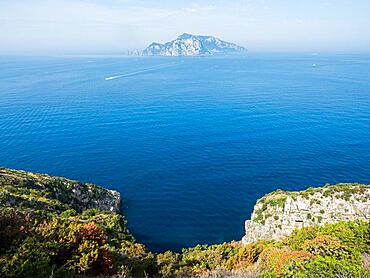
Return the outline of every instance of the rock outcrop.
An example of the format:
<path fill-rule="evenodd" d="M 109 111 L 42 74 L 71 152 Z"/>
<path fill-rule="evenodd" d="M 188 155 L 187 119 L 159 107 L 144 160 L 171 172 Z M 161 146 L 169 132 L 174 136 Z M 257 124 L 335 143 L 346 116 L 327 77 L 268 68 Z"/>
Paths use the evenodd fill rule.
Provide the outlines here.
<path fill-rule="evenodd" d="M 194 56 L 203 55 L 226 54 L 246 52 L 245 48 L 229 42 L 227 42 L 211 36 L 192 35 L 190 34 L 184 33 L 174 40 L 163 44 L 158 43 L 154 42 L 147 47 L 143 52 L 143 55 L 148 56 Z"/>
<path fill-rule="evenodd" d="M 291 234 L 294 229 L 299 228 L 317 225 L 322 225 L 341 221 L 370 220 L 370 185 L 354 184 L 338 184 L 336 185 L 329 185 L 319 188 L 310 188 L 304 191 L 298 192 L 287 192 L 279 190 L 266 195 L 257 201 L 252 214 L 251 219 L 245 222 L 245 227 L 246 233 L 242 240 L 243 244 L 247 244 L 259 240 L 280 240 Z"/>
<path fill-rule="evenodd" d="M 118 212 L 120 208 L 120 195 L 118 192 L 102 188 L 93 184 L 83 184 L 79 182 L 60 177 L 53 177 L 43 174 L 39 174 L 15 170 L 0 168 L 0 206 L 8 207 L 13 206 L 20 205 L 34 209 L 56 211 L 63 211 L 67 209 L 73 209 L 79 212 L 88 209 L 96 209 L 115 212 Z"/>

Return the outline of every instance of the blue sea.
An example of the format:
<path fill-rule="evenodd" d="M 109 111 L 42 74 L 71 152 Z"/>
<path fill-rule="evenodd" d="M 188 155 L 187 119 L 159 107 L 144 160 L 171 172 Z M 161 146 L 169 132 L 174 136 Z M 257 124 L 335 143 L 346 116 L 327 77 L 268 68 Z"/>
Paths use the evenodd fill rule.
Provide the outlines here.
<path fill-rule="evenodd" d="M 0 57 L 0 166 L 44 173 L 93 183 L 120 191 L 123 198 L 123 211 L 127 218 L 129 227 L 134 236 L 153 250 L 179 249 L 198 244 L 209 244 L 241 239 L 244 232 L 244 221 L 250 217 L 256 199 L 275 189 L 298 190 L 327 183 L 348 182 L 370 183 L 370 55 L 270 54 L 251 54 L 241 57 L 200 57 L 196 58 L 95 56 L 34 57 Z"/>

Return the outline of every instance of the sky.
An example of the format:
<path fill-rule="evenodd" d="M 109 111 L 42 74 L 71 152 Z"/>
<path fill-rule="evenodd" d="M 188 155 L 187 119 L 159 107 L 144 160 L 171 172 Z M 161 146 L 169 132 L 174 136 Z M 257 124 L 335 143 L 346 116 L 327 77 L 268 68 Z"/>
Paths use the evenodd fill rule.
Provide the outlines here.
<path fill-rule="evenodd" d="M 142 49 L 152 42 L 164 42 L 172 40 L 184 32 L 188 33 L 210 35 L 245 46 L 252 52 L 347 52 L 351 53 L 362 52 L 370 52 L 370 0 L 215 0 L 66 0 L 0 0 L 0 54 L 7 54 L 40 54 L 44 53 L 63 54 L 123 53 L 129 50 Z"/>

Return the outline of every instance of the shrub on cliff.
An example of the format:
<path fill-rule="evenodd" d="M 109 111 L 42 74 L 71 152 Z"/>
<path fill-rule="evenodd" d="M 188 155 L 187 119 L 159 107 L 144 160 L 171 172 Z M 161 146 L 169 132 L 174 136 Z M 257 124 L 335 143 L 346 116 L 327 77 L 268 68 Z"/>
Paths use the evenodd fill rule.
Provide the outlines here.
<path fill-rule="evenodd" d="M 280 249 L 282 248 L 270 247 L 272 248 L 265 249 L 261 254 L 258 261 L 259 265 L 259 269 L 265 272 L 265 276 L 268 276 L 268 272 L 269 273 L 277 277 L 295 277 L 304 267 L 305 263 L 309 262 L 315 258 L 312 254 L 306 251 L 300 250 L 291 250 L 287 248 Z"/>
<path fill-rule="evenodd" d="M 362 268 L 361 264 L 354 264 L 353 262 L 346 260 L 342 260 L 327 256 L 323 257 L 319 256 L 318 258 L 310 262 L 305 265 L 303 270 L 299 273 L 298 273 L 297 277 L 315 277 L 338 278 L 366 278 L 370 277 L 368 272 Z"/>
<path fill-rule="evenodd" d="M 353 222 L 355 221 L 346 222 L 342 221 L 337 223 L 332 224 L 328 224 L 321 227 L 316 226 L 310 227 L 294 230 L 292 234 L 282 241 L 284 244 L 295 250 L 299 250 L 303 248 L 306 241 L 308 240 L 312 240 L 320 235 L 327 236 L 333 236 L 339 240 L 354 252 L 368 252 L 370 247 L 370 226 L 369 222 L 361 221 Z"/>
<path fill-rule="evenodd" d="M 237 252 L 232 256 L 228 259 L 224 265 L 228 270 L 243 269 L 245 269 L 257 262 L 258 259 L 260 255 L 270 244 L 271 243 L 260 241 L 255 243 L 254 243 L 243 246 L 240 248 L 238 248 Z"/>
<path fill-rule="evenodd" d="M 321 227 L 318 234 L 323 235 L 330 235 L 334 236 L 340 240 L 344 244 L 349 248 L 350 248 L 353 253 L 361 253 L 365 252 L 370 253 L 370 223 L 363 221 L 352 221 L 346 222 L 342 221 L 337 223 Z"/>
<path fill-rule="evenodd" d="M 316 256 L 320 256 L 324 257 L 327 256 L 335 258 L 347 258 L 350 256 L 350 252 L 346 246 L 337 238 L 333 236 L 325 235 L 320 235 L 311 240 L 307 240 L 304 242 L 303 249 L 304 250 Z"/>
<path fill-rule="evenodd" d="M 7 251 L 13 246 L 17 245 L 21 242 L 25 235 L 25 231 L 29 229 L 32 224 L 31 222 L 32 216 L 29 212 L 16 209 L 8 207 L 9 208 L 0 208 L 0 254 L 1 254 Z"/>
<path fill-rule="evenodd" d="M 3 275 L 9 276 L 28 277 L 48 277 L 55 271 L 60 272 L 82 273 L 94 275 L 99 274 L 110 274 L 112 269 L 112 262 L 110 252 L 107 244 L 107 235 L 94 223 L 81 224 L 77 223 L 66 223 L 57 218 L 53 218 L 34 224 L 36 225 L 26 232 L 26 237 L 12 252 L 5 255 L 1 263 Z M 39 273 L 35 276 L 31 273 Z"/>

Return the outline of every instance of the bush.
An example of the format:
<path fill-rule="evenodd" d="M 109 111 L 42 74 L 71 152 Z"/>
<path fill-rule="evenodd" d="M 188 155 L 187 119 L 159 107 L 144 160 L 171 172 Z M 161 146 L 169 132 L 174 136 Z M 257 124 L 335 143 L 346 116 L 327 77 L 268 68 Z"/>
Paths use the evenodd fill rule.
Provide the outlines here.
<path fill-rule="evenodd" d="M 351 249 L 352 249 L 352 252 L 362 253 L 365 252 L 370 252 L 370 227 L 369 222 L 362 221 L 350 222 L 346 222 L 342 221 L 337 223 L 323 226 L 320 230 L 318 234 L 323 235 L 330 235 L 334 236 Z"/>
<path fill-rule="evenodd" d="M 226 261 L 225 265 L 228 270 L 243 269 L 244 269 L 250 266 L 255 263 L 258 259 L 260 255 L 266 247 L 266 242 L 264 242 L 260 241 L 255 243 L 249 244 L 240 248 L 236 254 Z"/>
<path fill-rule="evenodd" d="M 267 249 L 262 252 L 258 261 L 259 265 L 259 268 L 263 271 L 267 272 L 266 275 L 274 275 L 277 277 L 295 277 L 296 274 L 303 269 L 304 264 L 309 261 L 314 259 L 313 255 L 306 251 L 300 251 L 287 249 L 283 249 L 272 247 Z"/>
<path fill-rule="evenodd" d="M 301 250 L 306 240 L 310 240 L 314 239 L 317 235 L 319 231 L 320 228 L 316 226 L 311 226 L 313 227 L 306 227 L 301 229 L 297 229 L 292 232 L 292 234 L 283 240 L 283 244 L 294 250 Z"/>
<path fill-rule="evenodd" d="M 75 223 L 66 223 L 57 218 L 43 221 L 32 228 L 26 238 L 13 254 L 9 256 L 3 266 L 2 273 L 8 276 L 13 276 L 8 274 L 14 272 L 14 275 L 20 277 L 35 277 L 31 273 L 39 273 L 40 277 L 47 276 L 56 269 L 64 267 L 74 272 L 94 275 L 99 274 L 108 274 L 111 272 L 112 262 L 109 250 L 106 244 L 107 238 L 103 231 L 94 223 L 81 224 Z"/>
<path fill-rule="evenodd" d="M 179 268 L 180 267 L 179 263 L 181 259 L 180 255 L 170 251 L 166 251 L 166 252 L 157 255 L 156 260 L 159 270 L 159 274 L 163 277 L 172 277 Z"/>
<path fill-rule="evenodd" d="M 22 240 L 25 236 L 26 231 L 32 226 L 33 222 L 32 216 L 28 212 L 23 212 L 13 208 L 2 208 L 0 211 L 0 253 L 6 252 L 11 248 L 18 245 Z"/>
<path fill-rule="evenodd" d="M 337 278 L 354 278 L 369 277 L 369 273 L 362 269 L 361 265 L 354 264 L 346 260 L 338 260 L 334 258 L 330 257 L 318 257 L 317 259 L 307 263 L 301 273 L 299 277 L 323 277 L 332 278 L 330 277 Z"/>
<path fill-rule="evenodd" d="M 328 256 L 336 258 L 348 258 L 349 254 L 348 248 L 338 239 L 336 237 L 328 235 L 320 235 L 315 238 L 311 240 L 307 240 L 305 241 L 303 246 L 303 250 L 307 251 L 312 254 L 316 256 Z"/>

